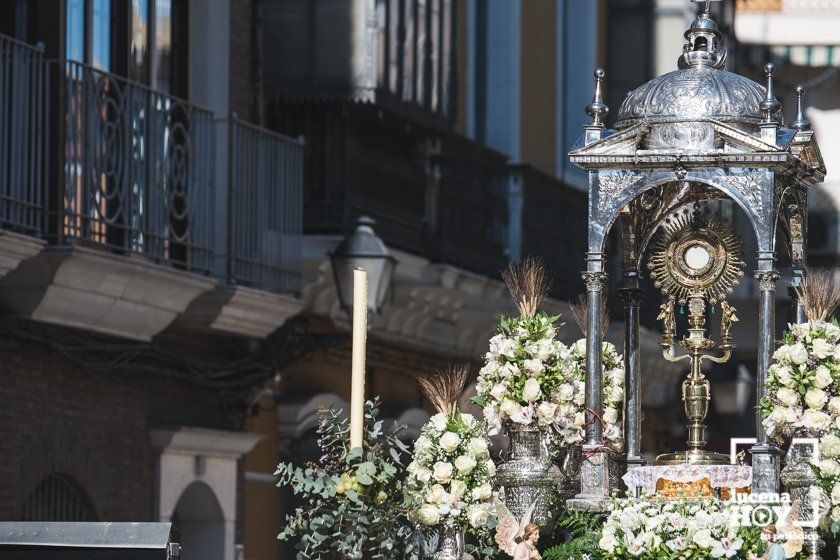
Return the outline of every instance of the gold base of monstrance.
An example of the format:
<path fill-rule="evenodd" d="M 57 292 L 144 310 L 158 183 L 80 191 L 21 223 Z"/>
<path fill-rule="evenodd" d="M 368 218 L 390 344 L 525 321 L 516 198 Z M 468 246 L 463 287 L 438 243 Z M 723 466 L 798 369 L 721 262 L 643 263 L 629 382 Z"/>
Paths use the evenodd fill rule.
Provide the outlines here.
<path fill-rule="evenodd" d="M 708 413 L 711 397 L 710 384 L 700 369 L 704 359 L 714 363 L 724 363 L 729 360 L 734 346 L 731 335 L 731 324 L 737 321 L 734 308 L 725 301 L 725 294 L 730 293 L 742 275 L 744 263 L 741 259 L 741 242 L 730 225 L 702 215 L 698 203 L 692 213 L 686 212 L 679 214 L 664 224 L 662 234 L 653 249 L 649 264 L 655 284 L 668 299 L 660 308 L 659 319 L 663 321 L 664 331 L 662 343 L 663 355 L 666 360 L 674 362 L 689 360 L 690 370 L 682 385 L 682 398 L 688 420 L 688 450 L 658 455 L 656 463 L 660 465 L 726 465 L 731 462 L 729 456 L 705 450 L 706 442 L 704 421 Z M 706 336 L 705 322 L 708 304 L 714 305 L 719 301 L 721 311 L 721 353 L 717 355 L 709 353 L 716 343 Z M 677 302 L 688 307 L 689 334 L 677 342 L 687 352 L 677 356 L 674 351 L 674 338 L 676 334 L 674 307 Z"/>

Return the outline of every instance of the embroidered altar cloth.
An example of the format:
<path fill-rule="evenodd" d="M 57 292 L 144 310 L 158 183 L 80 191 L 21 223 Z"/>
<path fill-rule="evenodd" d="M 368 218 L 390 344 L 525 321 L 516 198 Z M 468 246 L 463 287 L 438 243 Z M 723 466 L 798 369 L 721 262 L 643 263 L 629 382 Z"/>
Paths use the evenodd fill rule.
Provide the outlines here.
<path fill-rule="evenodd" d="M 631 493 L 640 486 L 645 495 L 654 495 L 657 490 L 657 482 L 661 479 L 678 483 L 687 483 L 698 482 L 704 478 L 708 479 L 713 488 L 743 488 L 752 485 L 752 467 L 747 465 L 701 465 L 683 464 L 681 465 L 664 465 L 633 467 L 629 469 L 622 479 Z"/>

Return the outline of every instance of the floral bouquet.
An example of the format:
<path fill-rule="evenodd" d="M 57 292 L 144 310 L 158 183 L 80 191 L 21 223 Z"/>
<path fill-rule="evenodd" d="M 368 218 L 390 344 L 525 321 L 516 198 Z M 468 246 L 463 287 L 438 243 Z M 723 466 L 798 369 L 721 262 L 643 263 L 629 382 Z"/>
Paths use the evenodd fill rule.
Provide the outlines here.
<path fill-rule="evenodd" d="M 556 339 L 559 317 L 550 316 L 539 309 L 547 291 L 547 283 L 544 269 L 536 259 L 526 259 L 523 263 L 511 265 L 502 275 L 520 312 L 519 317 L 501 317 L 497 333 L 490 341 L 490 347 L 477 380 L 477 396 L 471 401 L 483 407 L 484 417 L 490 428 L 490 435 L 496 435 L 504 424 L 516 424 L 523 427 L 537 427 L 546 431 L 556 423 L 561 386 L 569 382 L 568 349 Z M 577 386 L 565 389 L 578 392 Z"/>
<path fill-rule="evenodd" d="M 701 501 L 644 499 L 616 500 L 602 528 L 598 545 L 599 551 L 604 558 L 611 560 L 634 558 L 641 560 L 677 559 L 681 560 L 719 558 L 754 559 L 762 557 L 768 545 L 762 538 L 762 529 L 758 526 L 740 523 L 741 518 L 731 504 L 715 500 Z M 802 548 L 801 530 L 779 531 L 777 526 L 777 533 L 788 558 L 793 558 Z"/>
<path fill-rule="evenodd" d="M 840 411 L 840 330 L 837 324 L 819 320 L 789 326 L 789 330 L 784 335 L 781 346 L 775 351 L 768 375 L 764 398 L 760 404 L 764 418 L 763 425 L 768 434 L 776 439 L 807 436 L 818 437 L 827 433 L 836 422 Z"/>
<path fill-rule="evenodd" d="M 280 487 L 288 487 L 303 503 L 285 518 L 285 526 L 277 539 L 295 542 L 298 560 L 329 558 L 334 553 L 350 557 L 390 560 L 402 559 L 411 553 L 410 540 L 411 528 L 403 507 L 403 489 L 400 477 L 403 467 L 400 458 L 409 451 L 397 436 L 401 426 L 394 426 L 390 431 L 383 431 L 382 421 L 377 419 L 379 412 L 379 400 L 375 399 L 365 404 L 365 447 L 349 450 L 349 424 L 336 409 L 319 410 L 318 445 L 322 454 L 319 460 L 300 467 L 282 462 L 275 473 Z"/>
<path fill-rule="evenodd" d="M 584 403 L 586 356 L 586 338 L 577 341 L 570 349 L 571 372 L 570 381 L 562 386 L 558 392 L 559 400 L 558 414 L 559 438 L 563 444 L 575 444 L 583 441 L 584 437 L 585 412 Z M 624 376 L 623 360 L 612 343 L 602 342 L 601 364 L 603 380 L 603 413 L 601 417 L 604 438 L 607 444 L 620 450 L 623 440 Z"/>
<path fill-rule="evenodd" d="M 568 378 L 558 392 L 558 431 L 557 438 L 562 446 L 580 443 L 584 438 L 584 426 L 586 422 L 585 396 L 586 350 L 586 338 L 580 338 L 570 347 L 568 353 Z M 603 383 L 603 410 L 598 421 L 602 422 L 604 440 L 611 447 L 619 451 L 623 442 L 624 379 L 625 378 L 623 360 L 612 343 L 602 342 L 601 368 Z M 588 328 L 585 296 L 581 296 L 576 303 L 570 303 L 572 315 L 585 337 Z M 608 326 L 608 315 L 605 306 L 601 309 L 602 340 Z"/>
<path fill-rule="evenodd" d="M 495 466 L 489 455 L 486 424 L 469 414 L 460 412 L 457 407 L 457 401 L 465 385 L 468 369 L 466 365 L 419 377 L 421 387 L 438 411 L 423 428 L 414 446 L 414 458 L 407 468 L 408 474 L 405 484 L 405 494 L 408 507 L 414 520 L 429 528 L 453 522 L 462 528 L 470 527 L 477 533 L 487 528 L 492 512 L 492 478 L 495 473 Z"/>

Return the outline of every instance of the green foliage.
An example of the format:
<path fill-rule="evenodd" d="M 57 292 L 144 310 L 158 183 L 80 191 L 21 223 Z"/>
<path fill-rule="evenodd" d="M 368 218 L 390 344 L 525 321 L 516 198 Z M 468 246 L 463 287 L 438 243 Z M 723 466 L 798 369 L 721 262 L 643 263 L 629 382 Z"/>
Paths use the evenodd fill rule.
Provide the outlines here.
<path fill-rule="evenodd" d="M 320 410 L 319 437 L 318 444 L 323 454 L 318 462 L 299 467 L 289 464 L 280 464 L 275 474 L 279 477 L 278 486 L 286 486 L 303 499 L 303 505 L 286 518 L 286 527 L 278 536 L 279 540 L 296 541 L 297 560 L 325 559 L 335 553 L 378 560 L 403 559 L 409 555 L 411 529 L 402 506 L 402 484 L 399 476 L 403 470 L 402 459 L 409 449 L 395 437 L 401 427 L 395 427 L 387 433 L 383 432 L 382 421 L 378 420 L 379 400 L 366 402 L 364 449 L 349 449 L 349 424 L 335 409 Z"/>
<path fill-rule="evenodd" d="M 607 516 L 605 513 L 593 513 L 570 510 L 563 508 L 556 522 L 551 541 L 558 544 L 548 547 L 542 555 L 544 560 L 555 560 L 580 559 L 586 553 L 590 560 L 598 560 L 602 557 L 599 552 L 598 543 L 601 535 L 600 530 Z"/>

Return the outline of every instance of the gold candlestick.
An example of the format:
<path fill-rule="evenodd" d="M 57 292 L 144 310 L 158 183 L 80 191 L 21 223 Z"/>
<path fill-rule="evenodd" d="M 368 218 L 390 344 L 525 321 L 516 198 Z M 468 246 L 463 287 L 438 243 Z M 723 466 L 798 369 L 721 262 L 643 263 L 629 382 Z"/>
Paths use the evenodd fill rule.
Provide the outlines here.
<path fill-rule="evenodd" d="M 671 349 L 674 333 L 673 322 L 665 324 L 662 347 L 664 359 L 674 362 L 685 360 L 690 361 L 690 371 L 682 385 L 682 398 L 688 420 L 688 450 L 681 452 L 664 454 L 657 457 L 657 464 L 729 464 L 729 456 L 705 450 L 706 442 L 704 421 L 707 415 L 711 398 L 710 384 L 701 371 L 702 360 L 708 360 L 715 363 L 725 363 L 730 359 L 733 346 L 730 333 L 731 323 L 737 320 L 734 307 L 722 302 L 721 332 L 722 336 L 721 346 L 722 354 L 716 355 L 706 352 L 714 347 L 715 342 L 706 337 L 705 320 L 706 301 L 702 291 L 697 290 L 691 293 L 688 299 L 689 317 L 689 335 L 678 342 L 687 352 L 681 355 L 671 355 Z M 671 321 L 673 316 L 673 301 L 669 301 Z M 667 321 L 669 314 L 663 310 L 662 320 Z"/>

